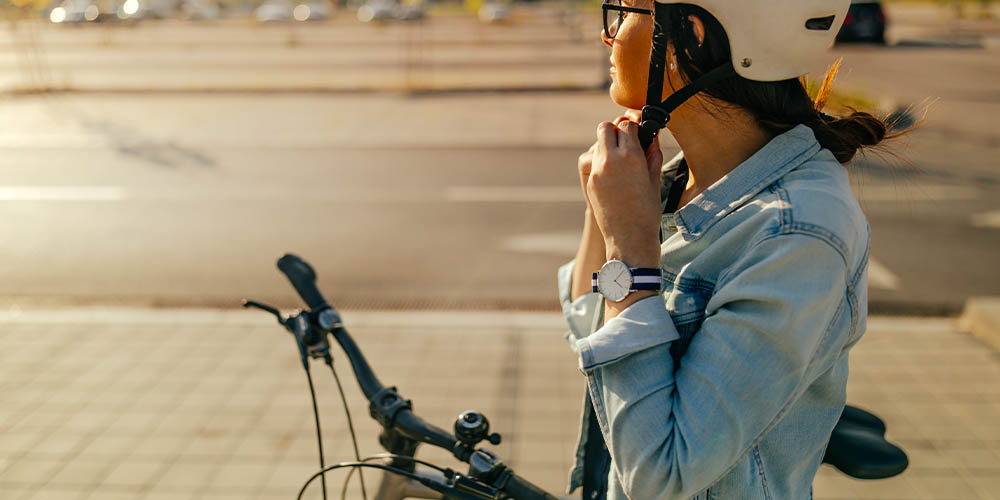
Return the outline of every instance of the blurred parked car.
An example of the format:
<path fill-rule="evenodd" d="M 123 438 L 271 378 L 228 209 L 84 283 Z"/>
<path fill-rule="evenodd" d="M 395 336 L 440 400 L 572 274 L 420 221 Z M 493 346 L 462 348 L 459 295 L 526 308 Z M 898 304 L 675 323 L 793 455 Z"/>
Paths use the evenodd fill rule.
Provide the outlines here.
<path fill-rule="evenodd" d="M 210 0 L 184 0 L 181 6 L 181 11 L 186 19 L 195 20 L 216 20 L 220 18 L 221 14 L 221 10 L 219 5 L 216 1 Z"/>
<path fill-rule="evenodd" d="M 425 8 L 423 3 L 406 3 L 402 4 L 389 0 L 370 0 L 358 8 L 357 17 L 359 21 L 364 22 L 384 21 L 392 19 L 399 20 L 418 20 L 425 17 Z"/>
<path fill-rule="evenodd" d="M 364 23 L 368 23 L 376 21 L 384 21 L 388 19 L 392 19 L 392 11 L 395 6 L 392 2 L 382 1 L 373 1 L 371 2 L 365 2 L 365 4 L 358 8 L 358 20 Z"/>
<path fill-rule="evenodd" d="M 510 11 L 509 5 L 507 4 L 496 2 L 484 2 L 478 11 L 478 18 L 480 22 L 488 24 L 506 21 L 509 17 Z"/>
<path fill-rule="evenodd" d="M 887 18 L 883 5 L 878 1 L 864 1 L 854 0 L 851 5 L 842 27 L 837 36 L 837 42 L 856 41 L 884 44 L 887 22 Z"/>
<path fill-rule="evenodd" d="M 78 23 L 103 21 L 113 14 L 104 6 L 96 0 L 65 0 L 51 10 L 49 14 L 49 20 L 54 23 Z"/>
<path fill-rule="evenodd" d="M 287 0 L 269 0 L 260 5 L 255 12 L 255 16 L 258 21 L 265 22 L 277 22 L 290 20 L 292 15 L 292 11 L 294 7 L 291 1 Z"/>
<path fill-rule="evenodd" d="M 258 21 L 264 22 L 297 21 L 314 21 L 327 19 L 330 15 L 330 9 L 329 4 L 321 0 L 304 1 L 294 2 L 290 0 L 268 0 L 257 9 L 255 14 Z"/>
<path fill-rule="evenodd" d="M 176 2 L 169 0 L 126 0 L 117 7 L 116 16 L 119 20 L 161 19 L 164 19 L 173 16 L 176 10 Z"/>
<path fill-rule="evenodd" d="M 297 21 L 316 21 L 328 19 L 332 13 L 329 5 L 326 1 L 314 1 L 298 3 L 293 9 L 292 16 Z"/>
<path fill-rule="evenodd" d="M 399 20 L 417 20 L 425 18 L 425 6 L 421 3 L 402 3 L 404 4 L 397 5 L 394 11 L 394 17 Z"/>
<path fill-rule="evenodd" d="M 395 5 L 389 1 L 376 0 L 367 2 L 359 7 L 357 11 L 357 19 L 362 22 L 372 22 L 388 20 L 392 18 Z"/>

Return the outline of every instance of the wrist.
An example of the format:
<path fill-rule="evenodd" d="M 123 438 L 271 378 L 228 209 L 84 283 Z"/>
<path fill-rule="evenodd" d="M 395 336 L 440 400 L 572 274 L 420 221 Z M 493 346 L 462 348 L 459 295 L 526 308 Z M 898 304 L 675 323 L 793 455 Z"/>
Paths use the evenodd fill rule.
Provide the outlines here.
<path fill-rule="evenodd" d="M 659 245 L 653 244 L 644 245 L 640 248 L 626 250 L 617 245 L 606 243 L 606 260 L 616 259 L 622 261 L 631 268 L 659 268 L 660 260 Z"/>

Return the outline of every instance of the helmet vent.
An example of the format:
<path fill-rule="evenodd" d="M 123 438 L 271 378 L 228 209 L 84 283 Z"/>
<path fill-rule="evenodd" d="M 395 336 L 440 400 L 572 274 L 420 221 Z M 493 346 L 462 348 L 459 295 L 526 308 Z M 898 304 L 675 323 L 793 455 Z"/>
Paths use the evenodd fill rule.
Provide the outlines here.
<path fill-rule="evenodd" d="M 836 16 L 834 14 L 829 16 L 812 18 L 807 20 L 805 24 L 806 29 L 818 31 L 827 31 L 831 29 Z"/>

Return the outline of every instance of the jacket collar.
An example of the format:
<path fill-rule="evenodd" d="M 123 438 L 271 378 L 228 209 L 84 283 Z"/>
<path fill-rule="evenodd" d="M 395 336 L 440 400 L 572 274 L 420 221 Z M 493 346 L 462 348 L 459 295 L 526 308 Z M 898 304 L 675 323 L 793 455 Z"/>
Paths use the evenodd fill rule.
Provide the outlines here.
<path fill-rule="evenodd" d="M 741 206 L 777 180 L 819 152 L 821 148 L 810 128 L 802 124 L 776 137 L 732 171 L 700 194 L 674 214 L 676 223 L 685 240 L 696 239 L 710 229 L 714 224 L 733 211 Z"/>

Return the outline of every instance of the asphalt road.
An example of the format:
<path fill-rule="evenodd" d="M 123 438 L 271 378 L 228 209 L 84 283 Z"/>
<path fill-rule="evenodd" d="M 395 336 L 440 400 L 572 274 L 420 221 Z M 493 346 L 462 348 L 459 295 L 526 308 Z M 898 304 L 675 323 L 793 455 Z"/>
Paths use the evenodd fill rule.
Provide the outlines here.
<path fill-rule="evenodd" d="M 0 102 L 0 216 L 5 223 L 0 249 L 0 305 L 107 303 L 228 306 L 248 296 L 290 307 L 299 303 L 273 263 L 283 252 L 294 251 L 315 264 L 323 290 L 339 306 L 359 308 L 555 308 L 555 268 L 573 255 L 584 210 L 575 175 L 576 156 L 591 145 L 595 124 L 619 113 L 602 91 L 401 95 L 380 93 L 152 93 L 66 94 L 8 97 Z M 1000 59 L 993 50 L 929 45 L 882 48 L 852 47 L 837 49 L 846 58 L 841 87 L 863 92 L 888 110 L 937 98 L 922 127 L 893 147 L 909 163 L 871 156 L 852 165 L 855 185 L 873 229 L 872 309 L 876 312 L 954 312 L 971 295 L 1000 295 L 1000 196 L 1000 136 L 993 122 L 1000 109 L 995 83 L 1000 75 Z M 535 72 L 534 65 L 504 68 L 510 79 Z"/>

